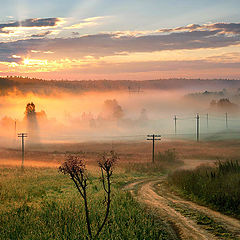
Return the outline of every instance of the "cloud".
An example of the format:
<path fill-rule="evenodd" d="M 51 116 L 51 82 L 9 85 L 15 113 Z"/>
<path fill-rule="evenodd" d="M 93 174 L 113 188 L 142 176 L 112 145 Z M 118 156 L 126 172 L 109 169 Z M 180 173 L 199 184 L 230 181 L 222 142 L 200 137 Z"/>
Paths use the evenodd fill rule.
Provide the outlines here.
<path fill-rule="evenodd" d="M 6 23 L 0 24 L 0 33 L 9 33 L 9 31 L 5 29 L 9 28 L 24 27 L 53 27 L 57 25 L 57 23 L 61 21 L 61 19 L 59 18 L 30 18 L 32 19 L 28 19 L 21 21 L 17 21 Z"/>
<path fill-rule="evenodd" d="M 4 61 L 4 59 L 10 55 L 16 54 L 17 55 L 22 55 L 26 54 L 33 49 L 37 51 L 50 51 L 55 52 L 57 57 L 67 57 L 71 58 L 89 55 L 96 57 L 116 55 L 120 52 L 126 52 L 130 53 L 135 52 L 150 52 L 168 50 L 191 49 L 212 48 L 216 48 L 239 44 L 240 40 L 239 36 L 231 36 L 219 35 L 217 31 L 205 30 L 207 31 L 175 32 L 165 35 L 128 36 L 120 36 L 117 34 L 103 34 L 89 35 L 72 38 L 39 39 L 29 39 L 10 42 L 0 43 L 0 61 Z"/>
<path fill-rule="evenodd" d="M 72 32 L 72 35 L 74 36 L 78 36 L 81 35 L 77 32 Z"/>
<path fill-rule="evenodd" d="M 172 28 L 166 29 L 159 29 L 158 32 L 165 33 L 177 32 L 182 31 L 190 31 L 197 30 L 202 26 L 195 24 L 191 24 L 183 27 Z"/>
<path fill-rule="evenodd" d="M 106 19 L 107 18 L 109 17 L 107 16 L 100 16 L 96 17 L 88 18 L 84 19 L 80 22 L 64 28 L 65 29 L 79 29 L 87 27 L 96 26 L 100 24 L 102 20 Z"/>
<path fill-rule="evenodd" d="M 240 52 L 228 52 L 230 53 L 226 53 L 218 55 L 207 57 L 206 60 L 213 62 L 218 62 L 225 63 L 225 62 L 229 63 L 233 63 L 240 62 Z"/>
<path fill-rule="evenodd" d="M 221 31 L 221 32 L 225 33 L 240 34 L 240 23 L 217 23 L 209 25 L 210 28 Z"/>
<path fill-rule="evenodd" d="M 200 25 L 196 24 L 192 24 L 182 27 L 173 28 L 167 29 L 162 29 L 158 30 L 158 32 L 165 33 L 170 33 L 182 31 L 182 32 L 201 31 L 216 31 L 216 33 L 223 34 L 240 34 L 240 23 L 213 23 L 211 24 L 206 24 Z"/>
<path fill-rule="evenodd" d="M 105 74 L 126 73 L 131 73 L 154 72 L 167 72 L 171 71 L 175 72 L 180 71 L 196 71 L 205 70 L 222 69 L 240 69 L 240 61 L 236 62 L 218 62 L 203 60 L 193 60 L 191 61 L 160 61 L 136 62 L 114 63 L 106 63 L 104 62 L 92 65 L 87 65 L 84 67 L 72 69 L 71 72 L 77 72 L 83 74 L 88 74 L 92 73 L 99 74 Z"/>
<path fill-rule="evenodd" d="M 14 55 L 24 58 L 29 57 L 30 59 L 32 55 L 49 60 L 70 59 L 82 59 L 87 56 L 91 56 L 96 59 L 107 56 L 112 56 L 122 54 L 126 55 L 137 52 L 149 53 L 169 50 L 190 50 L 226 47 L 234 45 L 240 44 L 240 32 L 238 33 L 240 26 L 238 23 L 214 23 L 212 24 L 201 25 L 193 24 L 186 26 L 162 31 L 152 34 L 146 30 L 141 33 L 145 35 L 131 34 L 126 34 L 126 32 L 103 33 L 92 35 L 87 35 L 79 36 L 75 33 L 73 37 L 65 38 L 51 38 L 43 39 L 43 37 L 51 33 L 51 31 L 43 32 L 31 35 L 31 38 L 22 40 L 0 43 L 0 62 L 14 62 L 18 63 L 21 59 L 11 57 Z M 27 23 L 24 25 L 44 24 L 57 24 L 56 18 L 54 21 L 41 21 L 38 23 Z M 92 19 L 84 19 L 87 21 L 97 20 L 97 18 Z M 44 53 L 55 53 L 53 54 L 48 54 L 47 59 Z M 227 35 L 222 33 L 228 33 Z"/>
<path fill-rule="evenodd" d="M 30 37 L 36 38 L 40 38 L 44 37 L 49 34 L 53 32 L 51 31 L 45 31 L 47 32 L 43 32 L 36 34 L 31 35 Z"/>
<path fill-rule="evenodd" d="M 6 63 L 4 64 L 0 62 L 0 69 L 1 75 L 19 75 L 24 74 L 33 77 L 44 77 L 51 79 L 62 79 L 64 78 L 76 80 L 81 78 L 94 79 L 117 79 L 121 78 L 134 79 L 143 79 L 167 77 L 194 77 L 216 78 L 220 77 L 231 78 L 239 78 L 240 60 L 235 62 L 215 62 L 214 59 L 202 60 L 168 61 L 128 62 L 116 63 L 100 61 L 100 62 L 82 64 L 77 62 L 66 59 L 65 61 L 61 61 L 58 63 L 53 61 L 45 62 L 31 62 L 29 63 L 31 67 L 26 71 L 21 65 L 10 63 Z"/>
<path fill-rule="evenodd" d="M 0 33 L 5 34 L 9 34 L 10 32 L 11 31 L 4 30 L 0 28 Z"/>
<path fill-rule="evenodd" d="M 21 56 L 13 55 L 11 56 L 14 58 L 21 58 Z"/>
<path fill-rule="evenodd" d="M 42 51 L 32 50 L 31 49 L 31 53 L 40 53 Z"/>

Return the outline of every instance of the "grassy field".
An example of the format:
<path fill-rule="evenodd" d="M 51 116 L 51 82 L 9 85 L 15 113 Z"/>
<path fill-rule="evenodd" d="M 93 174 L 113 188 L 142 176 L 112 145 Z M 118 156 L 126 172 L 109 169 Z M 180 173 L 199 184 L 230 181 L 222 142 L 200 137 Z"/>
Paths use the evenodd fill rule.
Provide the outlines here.
<path fill-rule="evenodd" d="M 227 141 L 205 142 L 198 143 L 190 141 L 164 141 L 156 144 L 156 164 L 151 164 L 151 142 L 124 142 L 104 143 L 100 142 L 92 143 L 64 144 L 47 144 L 39 146 L 26 146 L 25 172 L 19 168 L 21 154 L 20 150 L 0 148 L 0 239 L 87 239 L 87 232 L 84 215 L 83 202 L 70 179 L 57 171 L 57 167 L 64 159 L 66 153 L 76 153 L 85 158 L 90 174 L 91 185 L 88 189 L 90 202 L 91 223 L 95 232 L 103 212 L 104 194 L 100 187 L 99 176 L 99 171 L 96 165 L 97 154 L 106 151 L 113 149 L 121 156 L 113 176 L 113 196 L 109 219 L 98 239 L 176 239 L 171 229 L 164 224 L 155 214 L 152 210 L 138 203 L 130 194 L 121 188 L 124 184 L 138 178 L 149 177 L 173 170 L 189 160 L 192 167 L 203 162 L 215 161 L 219 159 L 226 159 L 227 157 L 240 158 L 240 141 Z M 180 177 L 179 172 L 172 175 L 171 182 L 180 189 L 184 189 L 177 182 L 177 178 L 181 179 L 180 183 L 188 182 L 192 172 L 184 170 L 187 174 Z M 239 178 L 231 177 L 229 184 L 233 184 L 231 190 L 239 183 Z M 189 187 L 187 194 L 197 197 Z M 206 182 L 202 181 L 197 184 L 205 186 Z M 200 192 L 206 197 L 204 189 Z M 217 185 L 212 185 L 211 189 L 215 189 Z M 201 198 L 201 202 L 208 200 Z"/>
<path fill-rule="evenodd" d="M 152 147 L 152 143 L 149 141 L 115 141 L 111 142 L 91 142 L 66 144 L 66 143 L 34 145 L 30 146 L 26 145 L 26 162 L 32 160 L 44 162 L 59 163 L 64 157 L 66 153 L 77 153 L 84 156 L 88 161 L 88 162 L 96 160 L 96 155 L 100 152 L 114 150 L 120 155 L 121 163 L 136 162 L 151 162 Z M 214 141 L 209 142 L 205 141 L 198 143 L 195 141 L 190 141 L 184 140 L 180 141 L 171 141 L 164 140 L 156 142 L 155 150 L 162 152 L 171 149 L 175 149 L 178 154 L 180 159 L 200 159 L 204 160 L 209 159 L 215 160 L 220 159 L 225 159 L 231 157 L 236 158 L 240 158 L 240 140 Z M 8 149 L 0 148 L 0 164 L 2 159 L 20 160 L 21 156 L 21 149 L 19 145 L 19 149 Z"/>
<path fill-rule="evenodd" d="M 185 195 L 196 201 L 214 208 L 221 212 L 229 214 L 234 216 L 240 219 L 240 165 L 239 161 L 235 160 L 229 160 L 224 162 L 218 162 L 215 167 L 203 166 L 197 168 L 193 170 L 181 170 L 175 172 L 169 176 L 169 183 L 176 187 Z"/>
<path fill-rule="evenodd" d="M 83 202 L 70 179 L 63 175 L 58 173 L 57 169 L 39 168 L 26 168 L 24 172 L 17 168 L 0 168 L 0 239 L 4 240 L 11 239 L 87 239 L 87 232 L 84 215 Z M 135 178 L 122 173 L 117 173 L 113 179 L 113 199 L 108 223 L 107 224 L 100 235 L 99 239 L 174 239 L 168 231 L 167 227 L 149 210 L 148 211 L 131 197 L 130 193 L 121 190 L 121 185 Z M 90 179 L 92 183 L 88 188 L 90 209 L 91 213 L 91 222 L 94 230 L 96 229 L 100 218 L 103 213 L 103 204 L 104 198 L 102 189 L 100 191 L 99 178 L 95 175 L 91 175 Z"/>

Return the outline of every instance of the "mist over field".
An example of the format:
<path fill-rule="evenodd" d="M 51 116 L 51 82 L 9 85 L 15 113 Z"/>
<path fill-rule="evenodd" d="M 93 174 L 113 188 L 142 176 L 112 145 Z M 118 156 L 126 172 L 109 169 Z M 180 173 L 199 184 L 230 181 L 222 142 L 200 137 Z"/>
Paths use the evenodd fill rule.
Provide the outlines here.
<path fill-rule="evenodd" d="M 133 85 L 130 84 L 123 86 L 119 84 L 118 89 L 109 90 L 109 88 L 105 88 L 101 90 L 87 89 L 67 89 L 54 86 L 44 92 L 39 87 L 35 88 L 31 85 L 7 87 L 6 86 L 0 97 L 0 108 L 2 132 L 1 133 L 3 145 L 12 146 L 17 132 L 25 132 L 29 134 L 28 143 L 94 141 L 111 141 L 127 139 L 128 140 L 145 140 L 146 134 L 159 134 L 163 135 L 163 139 L 176 138 L 187 138 L 194 139 L 196 128 L 196 114 L 200 113 L 200 127 L 202 136 L 222 133 L 227 130 L 239 130 L 240 126 L 238 125 L 240 98 L 238 88 L 233 88 L 231 83 L 228 88 L 222 88 L 223 84 L 215 85 L 207 88 L 204 84 L 200 85 L 197 83 L 187 87 L 175 86 L 174 88 L 171 83 L 164 87 L 144 87 L 145 82 Z M 26 112 L 26 107 L 28 103 L 33 103 L 36 120 L 36 124 L 31 124 L 33 118 L 28 119 Z M 173 118 L 176 116 L 177 126 L 176 135 Z M 43 82 L 41 86 L 47 86 L 48 82 Z M 226 126 L 226 113 L 228 114 L 227 118 L 228 126 Z M 117 84 L 109 81 L 108 84 Z M 157 83 L 162 84 L 161 79 Z M 228 137 L 232 134 L 228 132 Z"/>

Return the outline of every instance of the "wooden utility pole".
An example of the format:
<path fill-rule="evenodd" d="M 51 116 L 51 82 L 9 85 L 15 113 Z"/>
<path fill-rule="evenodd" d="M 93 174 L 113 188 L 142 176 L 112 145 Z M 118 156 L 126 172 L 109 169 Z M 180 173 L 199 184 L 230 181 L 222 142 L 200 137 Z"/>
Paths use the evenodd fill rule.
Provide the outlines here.
<path fill-rule="evenodd" d="M 161 135 L 157 135 L 153 134 L 154 135 L 147 135 L 148 138 L 146 139 L 152 141 L 153 142 L 152 153 L 152 163 L 154 163 L 155 157 L 155 141 L 157 141 L 161 140 Z"/>
<path fill-rule="evenodd" d="M 174 122 L 175 132 L 175 136 L 177 133 L 177 116 L 175 114 L 174 118 Z"/>
<path fill-rule="evenodd" d="M 22 138 L 22 165 L 21 166 L 23 170 L 24 167 L 24 138 L 28 137 L 27 136 L 27 134 L 25 133 L 20 133 L 19 132 L 18 137 Z"/>
<path fill-rule="evenodd" d="M 228 129 L 228 113 L 226 111 L 225 116 L 226 129 Z"/>
<path fill-rule="evenodd" d="M 199 142 L 199 118 L 200 120 L 199 114 L 197 114 L 196 119 L 196 134 L 197 142 Z"/>

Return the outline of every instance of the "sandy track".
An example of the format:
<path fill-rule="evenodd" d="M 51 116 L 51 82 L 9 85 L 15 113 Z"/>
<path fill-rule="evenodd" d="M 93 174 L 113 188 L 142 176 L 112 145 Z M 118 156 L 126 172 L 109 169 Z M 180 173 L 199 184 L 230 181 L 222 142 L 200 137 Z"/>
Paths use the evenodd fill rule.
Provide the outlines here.
<path fill-rule="evenodd" d="M 197 240 L 207 240 L 222 239 L 221 237 L 217 237 L 202 227 L 204 226 L 199 225 L 193 220 L 183 215 L 173 207 L 173 204 L 179 204 L 177 205 L 191 210 L 201 212 L 208 216 L 215 221 L 223 225 L 235 237 L 229 239 L 240 239 L 240 221 L 224 215 L 218 212 L 211 210 L 206 207 L 201 206 L 191 202 L 182 199 L 178 196 L 171 192 L 165 183 L 165 177 L 160 177 L 160 178 L 140 180 L 131 183 L 124 188 L 130 191 L 138 200 L 150 206 L 156 210 L 161 218 L 171 224 L 177 232 L 180 239 L 188 240 L 192 239 Z M 155 187 L 155 186 L 157 186 L 157 192 Z"/>

